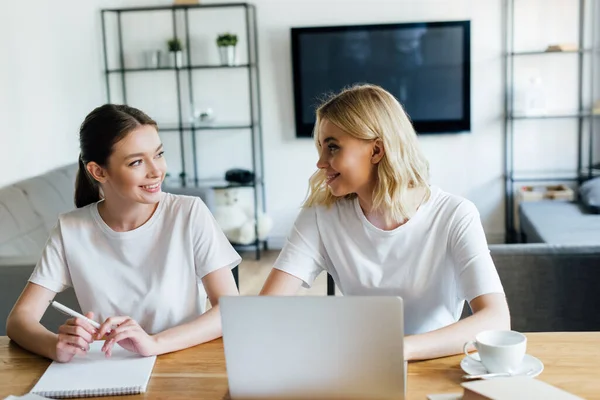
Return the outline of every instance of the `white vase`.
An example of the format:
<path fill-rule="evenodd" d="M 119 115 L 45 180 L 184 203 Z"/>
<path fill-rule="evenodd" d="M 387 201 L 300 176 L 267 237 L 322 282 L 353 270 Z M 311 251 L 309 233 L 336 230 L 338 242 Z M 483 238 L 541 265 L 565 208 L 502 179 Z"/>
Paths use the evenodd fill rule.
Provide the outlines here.
<path fill-rule="evenodd" d="M 231 66 L 236 65 L 236 46 L 219 46 L 219 51 L 220 55 L 221 65 L 226 65 Z"/>
<path fill-rule="evenodd" d="M 145 68 L 153 69 L 158 68 L 161 66 L 161 51 L 159 50 L 151 50 L 145 52 Z"/>
<path fill-rule="evenodd" d="M 183 53 L 182 51 L 179 51 L 175 52 L 171 52 L 171 57 L 173 61 L 173 66 L 176 68 L 182 68 L 183 66 Z"/>

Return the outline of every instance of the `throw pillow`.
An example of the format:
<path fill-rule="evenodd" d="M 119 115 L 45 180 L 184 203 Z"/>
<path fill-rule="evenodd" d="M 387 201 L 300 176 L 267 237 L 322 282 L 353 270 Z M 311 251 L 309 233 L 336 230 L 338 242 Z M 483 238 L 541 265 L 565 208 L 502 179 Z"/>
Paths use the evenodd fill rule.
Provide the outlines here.
<path fill-rule="evenodd" d="M 600 177 L 589 180 L 580 186 L 579 191 L 581 202 L 590 212 L 595 213 L 600 213 Z"/>

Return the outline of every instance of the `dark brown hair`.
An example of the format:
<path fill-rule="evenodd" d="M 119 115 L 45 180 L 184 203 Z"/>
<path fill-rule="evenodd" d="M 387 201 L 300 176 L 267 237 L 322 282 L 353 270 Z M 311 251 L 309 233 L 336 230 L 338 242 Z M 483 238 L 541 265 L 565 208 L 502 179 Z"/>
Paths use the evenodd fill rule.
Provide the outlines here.
<path fill-rule="evenodd" d="M 79 169 L 77 175 L 75 187 L 75 204 L 78 209 L 100 200 L 99 184 L 88 172 L 86 168 L 87 163 L 94 162 L 101 166 L 106 167 L 110 156 L 113 151 L 113 146 L 138 126 L 147 125 L 157 126 L 155 121 L 138 109 L 124 105 L 106 104 L 95 109 L 87 115 L 80 128 L 79 138 L 80 144 Z"/>

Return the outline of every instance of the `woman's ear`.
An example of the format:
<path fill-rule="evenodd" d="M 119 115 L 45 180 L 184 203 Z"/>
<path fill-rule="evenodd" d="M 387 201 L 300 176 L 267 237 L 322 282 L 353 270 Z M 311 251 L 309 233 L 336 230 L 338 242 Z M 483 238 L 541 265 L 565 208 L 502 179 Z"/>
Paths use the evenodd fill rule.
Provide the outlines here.
<path fill-rule="evenodd" d="M 107 179 L 107 175 L 105 169 L 101 166 L 95 162 L 91 162 L 87 163 L 86 168 L 91 177 L 95 180 L 100 183 L 104 183 Z"/>
<path fill-rule="evenodd" d="M 376 139 L 373 144 L 372 155 L 371 160 L 372 164 L 378 164 L 384 156 L 385 152 L 383 145 L 383 143 L 381 139 Z"/>

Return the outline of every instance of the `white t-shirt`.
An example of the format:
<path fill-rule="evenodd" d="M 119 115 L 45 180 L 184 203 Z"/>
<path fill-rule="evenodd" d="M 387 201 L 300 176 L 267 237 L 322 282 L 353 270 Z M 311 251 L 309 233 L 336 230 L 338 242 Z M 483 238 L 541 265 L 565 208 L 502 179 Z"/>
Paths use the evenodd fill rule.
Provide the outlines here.
<path fill-rule="evenodd" d="M 491 293 L 503 293 L 503 288 L 490 255 L 478 211 L 470 201 L 447 193 L 432 185 L 430 199 L 421 205 L 413 217 L 396 229 L 387 232 L 374 226 L 366 218 L 357 200 L 341 199 L 329 208 L 322 206 L 306 208 L 301 211 L 282 251 L 275 264 L 276 268 L 302 279 L 307 288 L 323 270 L 329 272 L 344 295 L 391 295 L 403 297 L 406 334 L 424 333 L 450 325 L 460 318 L 465 300 L 469 301 L 481 295 Z"/>
<path fill-rule="evenodd" d="M 218 226 L 209 210 L 199 198 L 163 193 L 155 212 L 147 222 L 132 231 L 115 232 L 101 218 L 95 203 L 60 216 L 57 225 L 52 232 L 41 257 L 29 281 L 59 293 L 72 285 L 83 312 L 94 311 L 96 321 L 103 322 L 107 317 L 119 315 L 129 316 L 136 320 L 146 332 L 153 334 L 193 320 L 205 312 L 207 296 L 201 280 L 205 275 L 224 267 L 232 268 L 238 265 L 241 259 Z"/>

